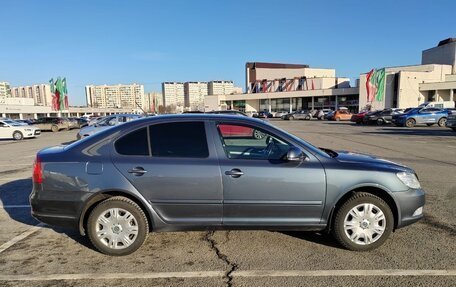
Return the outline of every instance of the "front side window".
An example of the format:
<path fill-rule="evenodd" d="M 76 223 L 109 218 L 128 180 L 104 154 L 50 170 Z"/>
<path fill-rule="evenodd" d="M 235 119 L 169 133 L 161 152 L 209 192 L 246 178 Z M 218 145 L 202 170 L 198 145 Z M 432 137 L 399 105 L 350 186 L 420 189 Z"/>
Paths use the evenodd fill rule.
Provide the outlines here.
<path fill-rule="evenodd" d="M 149 156 L 149 149 L 147 135 L 147 128 L 142 128 L 132 132 L 124 136 L 117 140 L 115 144 L 115 148 L 118 153 L 122 155 Z"/>
<path fill-rule="evenodd" d="M 153 157 L 172 157 L 195 158 L 207 158 L 209 154 L 205 128 L 204 122 L 174 122 L 172 123 L 167 123 L 152 125 L 150 127 L 150 139 L 152 154 Z"/>
<path fill-rule="evenodd" d="M 228 158 L 233 159 L 245 159 L 268 160 L 280 160 L 284 158 L 291 146 L 283 140 L 269 133 L 246 125 L 226 124 L 219 124 L 218 129 L 223 147 Z"/>

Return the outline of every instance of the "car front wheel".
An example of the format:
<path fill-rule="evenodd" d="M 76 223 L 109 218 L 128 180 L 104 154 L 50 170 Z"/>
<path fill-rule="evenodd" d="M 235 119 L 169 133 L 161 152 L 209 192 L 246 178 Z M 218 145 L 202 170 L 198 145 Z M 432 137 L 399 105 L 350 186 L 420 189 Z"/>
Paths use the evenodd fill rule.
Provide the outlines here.
<path fill-rule="evenodd" d="M 13 139 L 16 140 L 22 140 L 23 138 L 23 134 L 19 131 L 15 131 L 13 134 Z"/>
<path fill-rule="evenodd" d="M 93 245 L 102 253 L 113 256 L 121 256 L 130 254 L 140 248 L 146 239 L 149 231 L 149 227 L 147 218 L 143 210 L 133 201 L 127 198 L 119 196 L 116 196 L 103 201 L 96 206 L 90 214 L 87 223 L 87 230 L 88 236 Z"/>
<path fill-rule="evenodd" d="M 385 242 L 392 232 L 394 223 L 394 218 L 391 209 L 385 201 L 375 195 L 368 193 L 360 192 L 348 199 L 338 210 L 335 215 L 333 233 L 335 238 L 341 245 L 350 250 L 357 251 L 368 251 L 379 247 Z"/>
<path fill-rule="evenodd" d="M 447 119 L 446 118 L 443 118 L 439 119 L 438 123 L 439 127 L 445 127 L 445 126 Z"/>
<path fill-rule="evenodd" d="M 405 124 L 407 126 L 405 127 L 412 128 L 415 126 L 416 122 L 414 119 L 408 119 Z"/>

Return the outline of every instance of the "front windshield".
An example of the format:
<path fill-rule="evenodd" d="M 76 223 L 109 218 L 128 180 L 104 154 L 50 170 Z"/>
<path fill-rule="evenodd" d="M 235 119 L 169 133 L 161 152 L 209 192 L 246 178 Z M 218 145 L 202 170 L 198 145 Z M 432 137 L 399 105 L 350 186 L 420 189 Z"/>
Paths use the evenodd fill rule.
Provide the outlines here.
<path fill-rule="evenodd" d="M 112 122 L 112 120 L 115 120 L 115 117 L 106 117 L 108 118 L 104 118 L 100 120 L 95 123 L 96 126 L 109 126 L 113 125 Z"/>
<path fill-rule="evenodd" d="M 21 126 L 21 124 L 15 121 L 7 120 L 6 120 L 2 122 L 4 122 L 4 123 L 9 125 L 12 126 Z"/>

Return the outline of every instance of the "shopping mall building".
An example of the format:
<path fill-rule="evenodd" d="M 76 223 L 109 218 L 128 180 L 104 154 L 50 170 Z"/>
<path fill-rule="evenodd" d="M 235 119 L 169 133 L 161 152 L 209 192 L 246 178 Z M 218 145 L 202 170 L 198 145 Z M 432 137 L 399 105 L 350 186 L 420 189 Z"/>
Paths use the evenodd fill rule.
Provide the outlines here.
<path fill-rule="evenodd" d="M 312 68 L 306 65 L 271 63 L 253 62 L 248 62 L 245 67 L 246 81 L 246 93 L 240 94 L 205 96 L 205 111 L 231 109 L 247 112 L 250 111 L 260 111 L 267 110 L 271 112 L 304 110 L 309 109 L 330 108 L 334 109 L 343 106 L 348 108 L 354 111 L 358 111 L 359 89 L 356 87 L 350 87 L 350 79 L 337 77 L 334 69 L 328 69 Z"/>
<path fill-rule="evenodd" d="M 310 110 L 324 108 L 336 109 L 342 107 L 346 107 L 354 113 L 369 105 L 374 109 L 415 107 L 425 102 L 455 101 L 456 81 L 456 38 L 450 38 L 439 42 L 437 46 L 427 49 L 422 52 L 421 64 L 416 65 L 392 67 L 380 67 L 376 69 L 385 69 L 385 92 L 382 98 L 368 101 L 366 83 L 368 73 L 362 73 L 353 88 L 350 84 L 350 79 L 337 77 L 334 69 L 324 69 L 312 68 L 307 65 L 268 63 L 255 62 L 246 64 L 245 70 L 246 86 L 246 93 L 240 94 L 206 96 L 205 101 L 205 111 L 232 109 L 246 112 L 267 110 L 271 112 L 282 111 Z"/>

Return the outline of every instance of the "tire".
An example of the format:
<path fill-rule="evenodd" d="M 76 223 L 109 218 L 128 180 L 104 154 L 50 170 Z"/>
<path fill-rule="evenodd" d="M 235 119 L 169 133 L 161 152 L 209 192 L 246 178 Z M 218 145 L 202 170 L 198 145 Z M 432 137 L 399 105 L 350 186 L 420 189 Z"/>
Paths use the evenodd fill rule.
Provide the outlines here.
<path fill-rule="evenodd" d="M 289 119 L 290 120 L 294 120 L 295 119 L 294 116 L 290 116 Z"/>
<path fill-rule="evenodd" d="M 434 123 L 427 123 L 426 125 L 429 127 L 434 125 Z"/>
<path fill-rule="evenodd" d="M 409 128 L 413 128 L 416 124 L 416 123 L 415 119 L 408 119 L 405 124 L 405 126 Z"/>
<path fill-rule="evenodd" d="M 12 137 L 13 135 L 13 139 L 19 141 L 17 140 L 22 140 L 24 138 L 22 132 L 18 131 L 14 131 Z"/>
<path fill-rule="evenodd" d="M 448 118 L 443 117 L 439 119 L 438 124 L 439 127 L 445 127 L 447 119 Z"/>
<path fill-rule="evenodd" d="M 335 213 L 333 230 L 333 235 L 338 242 L 344 247 L 353 251 L 367 251 L 375 249 L 382 245 L 389 237 L 394 227 L 394 217 L 390 207 L 384 200 L 372 194 L 363 192 L 359 192 L 348 199 Z M 380 215 L 380 211 L 383 215 L 378 222 L 377 228 L 371 227 L 373 218 L 364 218 L 364 206 L 368 204 L 371 209 L 370 214 L 375 217 Z M 358 212 L 360 222 L 353 216 L 355 208 Z M 345 228 L 345 221 L 349 221 L 352 225 Z M 369 236 L 365 236 L 366 234 L 371 236 L 369 241 Z M 364 229 L 362 225 L 366 226 Z"/>
<path fill-rule="evenodd" d="M 379 119 L 378 118 L 376 122 L 378 126 L 381 126 L 385 124 L 384 120 L 380 118 Z"/>
<path fill-rule="evenodd" d="M 340 121 L 340 117 L 336 117 L 335 119 L 336 121 Z"/>
<path fill-rule="evenodd" d="M 51 131 L 54 132 L 58 132 L 59 130 L 58 126 L 56 125 L 52 125 L 51 127 Z"/>
<path fill-rule="evenodd" d="M 149 226 L 147 218 L 143 210 L 133 201 L 127 198 L 120 196 L 115 196 L 101 202 L 93 209 L 88 218 L 87 225 L 87 234 L 92 244 L 102 253 L 112 256 L 122 256 L 130 254 L 134 252 L 142 246 L 148 235 L 149 231 Z M 117 215 L 115 221 L 111 221 L 112 210 L 117 210 Z M 126 232 L 125 226 L 131 227 L 130 234 Z M 100 222 L 104 221 L 100 218 L 104 218 L 106 227 Z M 101 236 L 108 235 L 101 238 L 97 235 L 97 231 Z M 102 233 L 105 228 L 107 233 Z M 109 245 L 115 244 L 114 248 Z M 122 214 L 127 218 L 122 218 Z M 115 236 L 114 238 L 109 236 Z"/>
<path fill-rule="evenodd" d="M 306 120 L 310 120 L 311 119 L 310 116 L 306 116 L 305 119 Z"/>
<path fill-rule="evenodd" d="M 265 137 L 265 134 L 262 132 L 258 130 L 254 130 L 253 137 L 256 139 L 261 139 Z"/>

